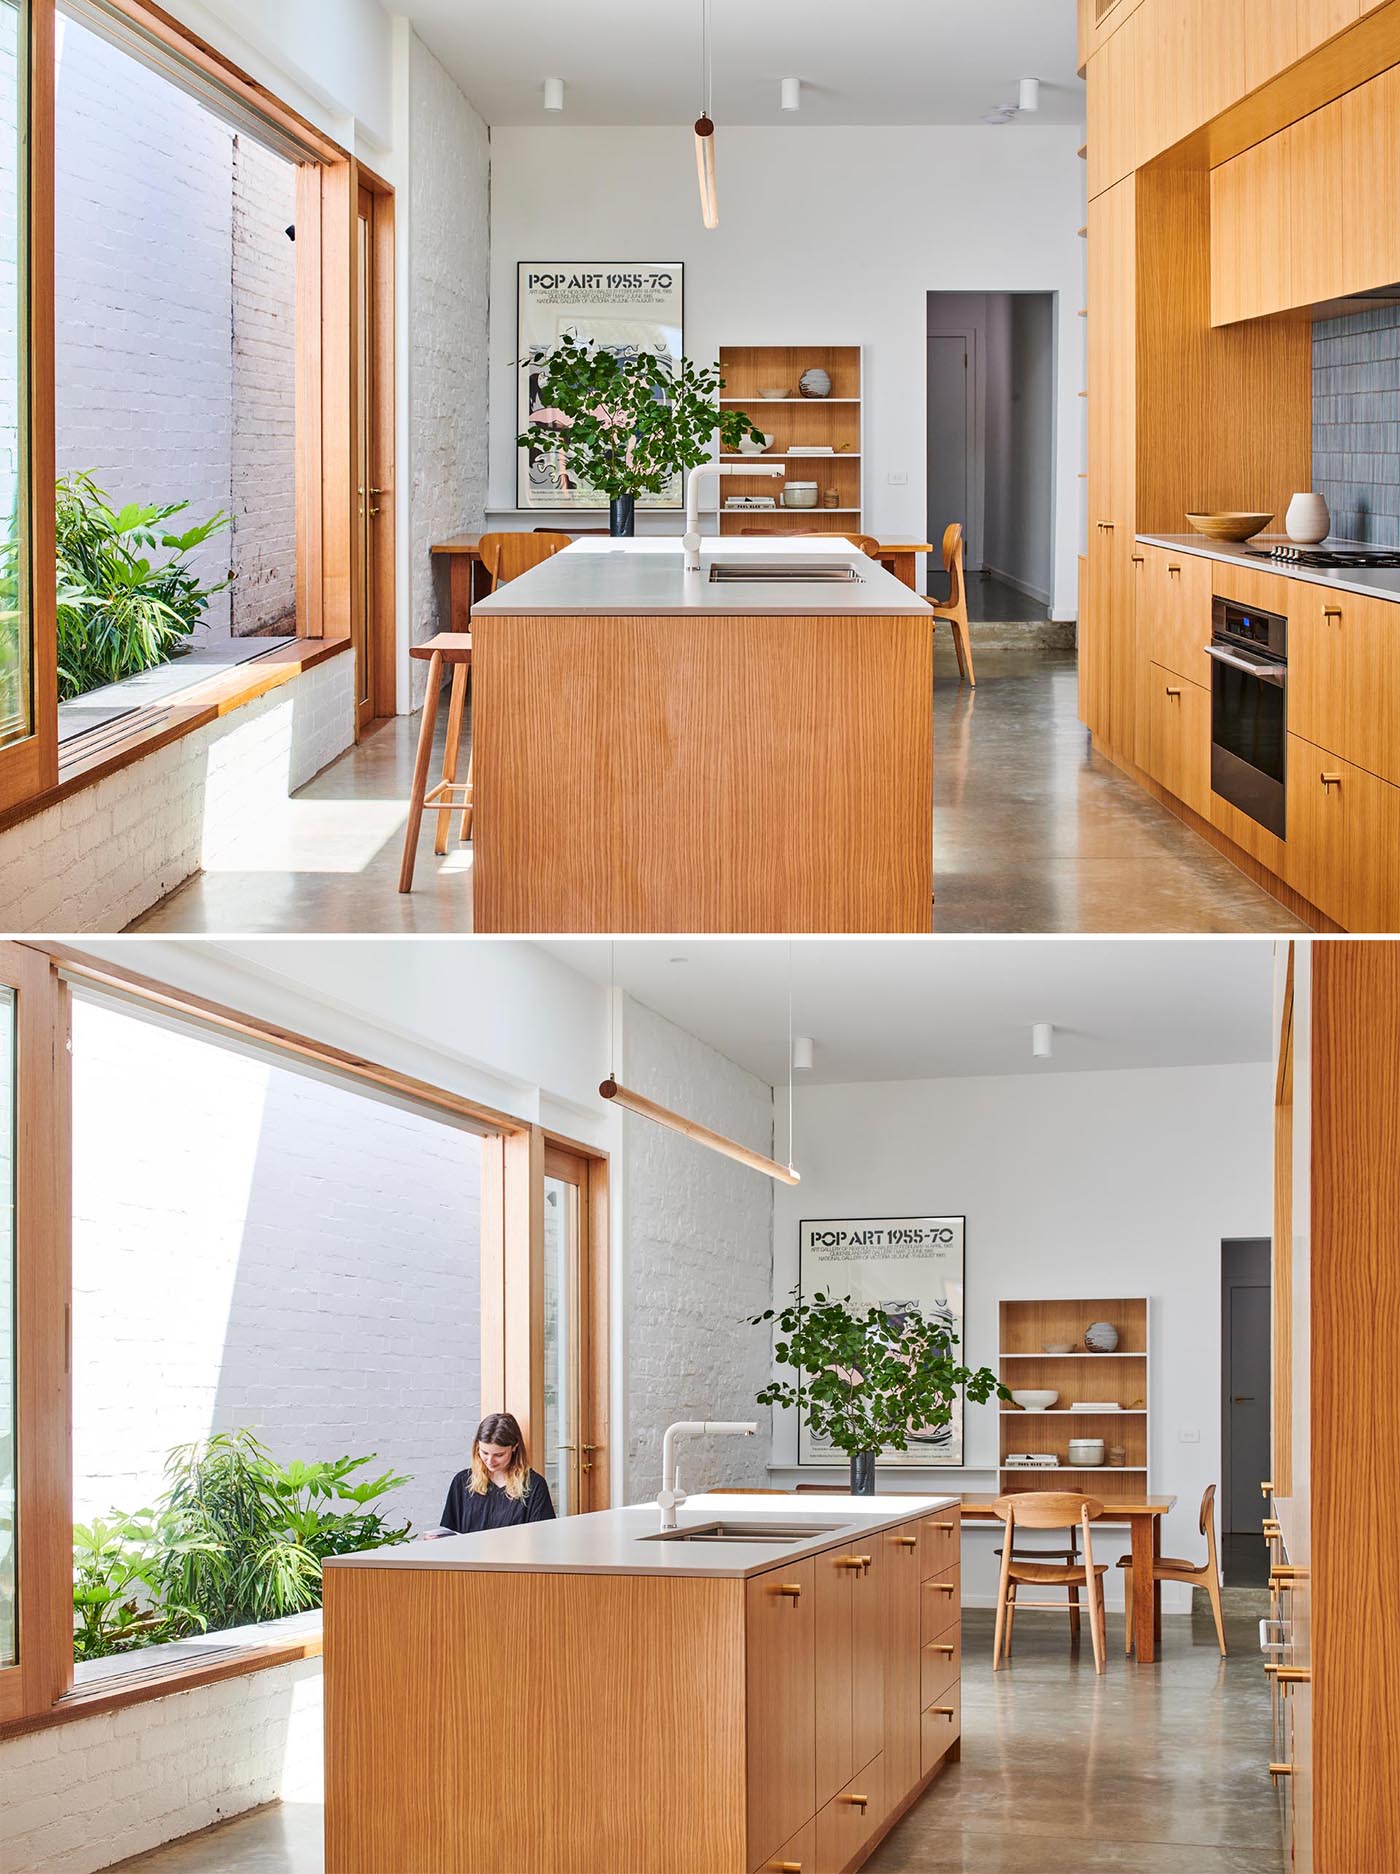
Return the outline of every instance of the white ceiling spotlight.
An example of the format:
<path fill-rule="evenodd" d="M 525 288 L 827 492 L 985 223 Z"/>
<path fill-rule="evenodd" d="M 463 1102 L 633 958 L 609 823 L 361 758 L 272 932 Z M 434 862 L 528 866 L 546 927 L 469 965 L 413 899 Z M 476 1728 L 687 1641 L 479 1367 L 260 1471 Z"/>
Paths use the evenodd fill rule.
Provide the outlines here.
<path fill-rule="evenodd" d="M 792 1042 L 792 1052 L 791 1065 L 795 1071 L 804 1072 L 811 1071 L 814 1063 L 814 1038 L 803 1035 L 794 1035 Z"/>
<path fill-rule="evenodd" d="M 546 111 L 562 112 L 564 108 L 565 85 L 562 78 L 548 77 L 544 80 L 543 91 L 543 106 Z"/>
<path fill-rule="evenodd" d="M 1021 115 L 1035 115 L 1040 109 L 1040 80 L 1036 78 L 1024 78 L 1019 81 L 1017 102 L 1000 105 L 985 114 L 982 121 L 989 124 L 1000 125 L 1008 123 Z"/>
<path fill-rule="evenodd" d="M 1034 1023 L 1032 1027 L 1032 1056 L 1037 1059 L 1049 1059 L 1053 1058 L 1054 1034 L 1054 1025 L 1049 1023 Z"/>
<path fill-rule="evenodd" d="M 794 76 L 781 79 L 780 92 L 781 109 L 786 112 L 798 112 L 801 108 L 801 80 Z"/>

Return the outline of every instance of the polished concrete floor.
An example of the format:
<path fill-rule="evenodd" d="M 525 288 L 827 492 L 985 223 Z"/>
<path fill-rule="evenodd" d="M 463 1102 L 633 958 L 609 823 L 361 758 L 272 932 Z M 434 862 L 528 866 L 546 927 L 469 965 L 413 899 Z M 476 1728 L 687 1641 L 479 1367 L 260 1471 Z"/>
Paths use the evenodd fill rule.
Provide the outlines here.
<path fill-rule="evenodd" d="M 937 645 L 935 694 L 935 928 L 939 933 L 1296 932 L 1305 928 L 1275 901 L 1092 750 L 1077 716 L 1077 676 L 1073 651 L 979 650 L 975 691 L 959 683 L 945 632 Z M 382 725 L 250 834 L 229 866 L 196 876 L 131 927 L 146 932 L 459 932 L 471 930 L 471 848 L 455 847 L 439 861 L 425 824 L 415 891 L 405 898 L 396 887 L 417 720 L 399 718 Z"/>
<path fill-rule="evenodd" d="M 1141 1668 L 1123 1658 L 1121 1618 L 1110 1612 L 1108 1668 L 1096 1678 L 1087 1635 L 1072 1655 L 1062 1616 L 1026 1613 L 1018 1619 L 1014 1660 L 998 1674 L 991 1674 L 991 1613 L 977 1610 L 964 1615 L 963 1752 L 867 1862 L 869 1874 L 1199 1874 L 1285 1874 L 1278 1804 L 1267 1773 L 1271 1744 L 1269 1696 L 1250 1622 L 1229 1621 L 1230 1658 L 1220 1660 L 1208 1620 L 1167 1618 L 1159 1663 Z M 122 1864 L 126 1874 L 322 1874 L 321 1810 L 313 1804 L 286 1804 L 264 1809 Z"/>

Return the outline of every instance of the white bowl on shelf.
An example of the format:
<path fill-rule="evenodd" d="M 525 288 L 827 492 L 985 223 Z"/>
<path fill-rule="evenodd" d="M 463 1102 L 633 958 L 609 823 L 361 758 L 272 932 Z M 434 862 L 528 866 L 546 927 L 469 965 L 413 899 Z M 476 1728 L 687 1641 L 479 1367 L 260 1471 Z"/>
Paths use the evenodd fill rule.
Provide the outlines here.
<path fill-rule="evenodd" d="M 1075 1351 L 1073 1344 L 1065 1342 L 1058 1342 L 1054 1343 L 1042 1343 L 1041 1352 L 1048 1355 L 1066 1355 Z"/>
<path fill-rule="evenodd" d="M 1033 1390 L 1012 1390 L 1011 1394 L 1012 1400 L 1024 1410 L 1030 1412 L 1045 1411 L 1054 1405 L 1059 1395 L 1057 1391 L 1037 1389 Z"/>

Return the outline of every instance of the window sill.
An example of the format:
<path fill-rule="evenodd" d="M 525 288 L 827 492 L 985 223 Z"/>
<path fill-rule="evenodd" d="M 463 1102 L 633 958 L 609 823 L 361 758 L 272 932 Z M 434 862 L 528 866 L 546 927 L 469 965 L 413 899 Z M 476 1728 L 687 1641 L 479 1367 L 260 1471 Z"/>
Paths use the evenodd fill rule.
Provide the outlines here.
<path fill-rule="evenodd" d="M 0 1725 L 0 1739 L 83 1719 L 235 1677 L 318 1657 L 323 1653 L 320 1609 L 311 1613 L 209 1635 L 192 1645 L 209 1649 L 208 1659 L 191 1658 L 187 1648 L 153 1647 L 150 1651 L 167 1657 L 143 1665 L 141 1650 L 100 1663 L 106 1669 L 64 1695 L 50 1709 Z M 173 1659 L 168 1656 L 178 1650 L 183 1656 Z"/>
<path fill-rule="evenodd" d="M 154 717 L 124 733 L 97 734 L 101 745 L 84 753 L 79 741 L 67 758 L 60 757 L 59 779 L 51 786 L 0 813 L 0 834 L 177 740 L 200 729 L 335 656 L 351 649 L 350 639 L 336 639 L 304 639 L 247 664 L 234 666 L 157 706 Z"/>

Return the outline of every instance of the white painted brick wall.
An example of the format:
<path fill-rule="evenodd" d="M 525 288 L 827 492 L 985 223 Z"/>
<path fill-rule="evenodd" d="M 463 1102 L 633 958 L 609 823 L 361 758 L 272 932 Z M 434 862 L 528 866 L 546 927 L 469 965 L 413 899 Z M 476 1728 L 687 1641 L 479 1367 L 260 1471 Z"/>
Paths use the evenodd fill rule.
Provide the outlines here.
<path fill-rule="evenodd" d="M 772 1185 L 767 1178 L 652 1123 L 627 1114 L 624 1127 L 625 1333 L 627 1447 L 624 1501 L 641 1501 L 659 1488 L 662 1438 L 666 1425 L 678 1419 L 758 1419 L 759 1436 L 699 1441 L 682 1452 L 682 1484 L 690 1492 L 725 1482 L 761 1486 L 768 1482 L 769 1411 L 753 1401 L 770 1376 L 769 1335 L 746 1320 L 772 1304 Z M 765 1154 L 773 1149 L 772 1089 L 656 1013 L 630 1000 L 624 1018 L 624 1079 L 636 1089 Z"/>
<path fill-rule="evenodd" d="M 480 1401 L 479 1280 L 480 1140 L 441 1122 L 142 1019 L 107 1004 L 79 998 L 74 1008 L 74 1393 L 75 1513 L 78 1518 L 149 1504 L 160 1487 L 167 1450 L 215 1431 L 251 1427 L 282 1461 L 378 1453 L 376 1471 L 392 1468 L 415 1479 L 385 1499 L 390 1513 L 422 1527 L 437 1523 L 449 1479 L 467 1460 Z"/>
<path fill-rule="evenodd" d="M 3 1859 L 4 1874 L 86 1874 L 271 1800 L 318 1801 L 322 1786 L 322 1673 L 319 1658 L 207 1686 L 0 1743 L 0 1785 L 5 1791 Z"/>
<path fill-rule="evenodd" d="M 488 129 L 439 62 L 414 35 L 411 42 L 410 88 L 412 136 L 410 190 L 410 422 L 413 442 L 410 497 L 411 639 L 418 643 L 442 626 L 445 613 L 445 575 L 428 554 L 433 541 L 484 525 L 487 461 L 490 146 Z M 426 666 L 414 661 L 412 708 L 422 705 Z"/>
<path fill-rule="evenodd" d="M 230 508 L 234 518 L 231 552 L 237 576 L 231 593 L 234 635 L 294 630 L 296 594 L 295 418 L 295 248 L 284 230 L 295 221 L 296 173 L 292 166 L 245 135 L 238 135 L 232 146 L 232 346 Z"/>
<path fill-rule="evenodd" d="M 315 775 L 353 742 L 353 658 L 347 652 L 329 660 L 0 835 L 0 929 L 37 933 L 118 931 L 206 864 L 228 857 L 262 815 Z"/>

